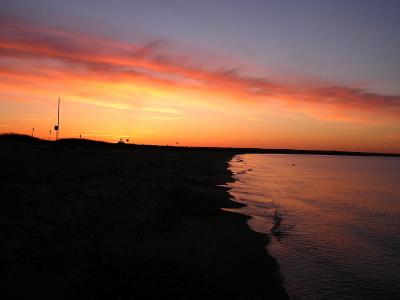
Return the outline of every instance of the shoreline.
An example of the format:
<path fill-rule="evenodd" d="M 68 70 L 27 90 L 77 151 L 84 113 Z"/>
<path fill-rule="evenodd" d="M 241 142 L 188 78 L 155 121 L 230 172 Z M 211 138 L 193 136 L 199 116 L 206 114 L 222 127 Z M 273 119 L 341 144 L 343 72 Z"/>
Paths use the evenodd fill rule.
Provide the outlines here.
<path fill-rule="evenodd" d="M 271 242 L 267 248 L 268 252 L 277 259 L 281 271 L 285 278 L 284 285 L 290 297 L 306 299 L 345 298 L 397 298 L 399 278 L 395 258 L 399 250 L 396 244 L 396 225 L 400 191 L 397 184 L 399 177 L 397 158 L 390 159 L 385 158 L 307 157 L 286 156 L 276 157 L 269 155 L 239 155 L 232 160 L 231 169 L 237 182 L 230 184 L 232 196 L 245 206 L 237 210 L 255 218 L 248 221 L 250 227 L 257 232 L 262 232 L 271 235 Z M 366 270 L 366 276 L 359 277 L 359 268 Z M 361 247 L 353 248 L 354 243 L 358 243 Z M 382 245 L 379 249 L 375 248 L 376 244 Z M 344 282 L 353 282 L 345 286 Z M 381 200 L 377 195 L 384 195 Z M 342 222 L 348 219 L 352 222 Z M 369 254 L 362 256 L 364 252 Z M 370 274 L 380 274 L 376 276 Z"/>
<path fill-rule="evenodd" d="M 309 149 L 298 149 L 276 148 L 254 148 L 232 147 L 197 146 L 158 145 L 144 144 L 126 143 L 122 142 L 117 146 L 122 147 L 127 147 L 145 150 L 155 150 L 174 151 L 178 150 L 185 151 L 206 151 L 229 152 L 233 152 L 239 154 L 289 154 L 312 155 L 346 156 L 368 156 L 391 157 L 400 157 L 400 153 L 388 152 L 369 152 L 342 150 L 331 150 Z M 114 146 L 117 144 L 109 142 L 96 140 L 75 138 L 63 138 L 57 141 L 55 140 L 47 140 L 29 136 L 29 135 L 13 133 L 0 133 L 0 140 L 6 140 L 16 142 L 27 142 L 45 144 L 52 144 L 70 145 L 101 146 L 106 147 Z"/>
<path fill-rule="evenodd" d="M 246 223 L 249 217 L 220 209 L 238 207 L 226 189 L 218 186 L 234 179 L 227 167 L 230 160 L 237 152 L 230 151 L 139 149 L 133 149 L 110 144 L 101 146 L 84 144 L 37 144 L 24 141 L 12 142 L 0 141 L 1 159 L 6 171 L 1 175 L 6 187 L 0 203 L 2 227 L 0 231 L 4 246 L 1 262 L 5 273 L 3 284 L 8 288 L 0 292 L 4 298 L 11 298 L 106 299 L 154 299 L 172 297 L 176 299 L 214 299 L 218 298 L 275 299 L 287 299 L 277 262 L 266 250 L 267 236 L 252 231 Z"/>

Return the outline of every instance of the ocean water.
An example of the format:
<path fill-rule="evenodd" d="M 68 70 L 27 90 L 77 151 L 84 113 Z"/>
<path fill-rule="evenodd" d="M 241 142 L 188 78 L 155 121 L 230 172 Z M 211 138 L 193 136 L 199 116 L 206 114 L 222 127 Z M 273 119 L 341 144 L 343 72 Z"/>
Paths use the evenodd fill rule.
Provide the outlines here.
<path fill-rule="evenodd" d="M 269 234 L 272 242 L 267 246 L 269 253 L 277 259 L 283 276 L 285 286 L 292 299 L 400 299 L 400 158 L 299 155 L 286 155 L 246 154 L 234 157 L 230 163 L 230 169 L 234 174 L 234 182 L 229 183 L 231 196 L 237 201 L 248 205 L 235 211 L 252 216 L 248 223 L 253 230 Z"/>

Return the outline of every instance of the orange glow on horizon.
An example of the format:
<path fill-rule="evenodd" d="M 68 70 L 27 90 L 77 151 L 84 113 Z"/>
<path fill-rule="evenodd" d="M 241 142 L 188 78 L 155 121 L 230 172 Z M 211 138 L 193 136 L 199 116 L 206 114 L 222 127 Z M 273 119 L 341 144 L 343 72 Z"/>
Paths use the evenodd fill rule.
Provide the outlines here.
<path fill-rule="evenodd" d="M 331 86 L 322 86 L 318 84 L 298 85 L 241 75 L 235 70 L 216 71 L 206 67 L 195 67 L 194 63 L 183 63 L 157 42 L 143 45 L 33 24 L 17 18 L 3 18 L 0 23 L 0 132 L 17 132 L 29 134 L 34 126 L 36 136 L 47 138 L 56 120 L 57 97 L 61 95 L 61 137 L 80 137 L 110 141 L 127 138 L 136 143 L 157 144 L 204 146 L 331 149 L 365 151 L 400 152 L 400 97 L 373 93 L 359 87 Z"/>

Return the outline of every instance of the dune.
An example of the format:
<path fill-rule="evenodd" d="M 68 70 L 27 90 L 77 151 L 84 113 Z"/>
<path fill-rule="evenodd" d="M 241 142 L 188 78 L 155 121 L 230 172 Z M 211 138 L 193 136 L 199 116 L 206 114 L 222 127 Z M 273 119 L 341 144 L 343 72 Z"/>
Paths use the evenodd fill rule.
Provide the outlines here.
<path fill-rule="evenodd" d="M 199 149 L 121 145 L 83 140 L 64 140 L 52 142 L 26 137 L 8 135 L 0 137 L 2 191 L 0 204 L 2 252 L 1 259 L 3 288 L 0 292 L 1 299 L 230 299 L 287 299 L 276 261 L 264 250 L 269 238 L 250 230 L 246 223 L 246 216 L 222 210 L 240 205 L 231 200 L 226 189 L 218 186 L 232 180 L 226 164 L 236 152 L 227 150 Z"/>

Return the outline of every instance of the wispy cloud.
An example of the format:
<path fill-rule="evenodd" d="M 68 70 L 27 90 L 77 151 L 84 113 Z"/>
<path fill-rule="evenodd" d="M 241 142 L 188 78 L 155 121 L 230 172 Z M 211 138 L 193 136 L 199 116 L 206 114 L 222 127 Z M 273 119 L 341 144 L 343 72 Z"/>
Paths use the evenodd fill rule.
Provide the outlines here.
<path fill-rule="evenodd" d="M 150 116 L 140 116 L 139 119 L 142 120 L 153 120 L 170 121 L 183 120 L 187 118 L 183 117 L 173 117 L 158 115 L 152 115 Z"/>
<path fill-rule="evenodd" d="M 162 97 L 166 94 L 180 94 L 184 100 L 185 96 L 195 94 L 206 101 L 211 98 L 225 101 L 263 103 L 277 103 L 290 112 L 300 112 L 319 119 L 353 122 L 373 122 L 398 120 L 400 116 L 400 95 L 383 95 L 370 92 L 366 88 L 341 86 L 321 86 L 316 84 L 298 85 L 262 78 L 241 75 L 240 69 L 234 68 L 211 69 L 206 66 L 196 66 L 194 57 L 192 63 L 182 62 L 164 49 L 162 40 L 156 40 L 145 43 L 130 43 L 110 38 L 102 37 L 35 24 L 17 17 L 2 15 L 0 19 L 0 77 L 5 80 L 0 84 L 1 88 L 16 89 L 20 86 L 30 85 L 30 90 L 39 93 L 46 87 L 56 85 L 67 90 L 74 86 L 74 101 L 121 109 L 132 109 L 132 101 L 143 95 Z M 143 111 L 163 113 L 180 114 L 175 109 L 143 107 Z M 119 92 L 114 96 L 109 85 Z M 20 62 L 15 67 L 15 61 Z"/>
<path fill-rule="evenodd" d="M 33 121 L 37 121 L 41 119 L 37 118 L 20 118 L 16 120 L 19 121 L 29 121 L 27 122 Z"/>
<path fill-rule="evenodd" d="M 146 106 L 141 108 L 141 110 L 145 112 L 151 112 L 164 113 L 177 115 L 182 114 L 181 111 L 178 110 L 173 108 L 163 107 L 157 107 Z"/>

